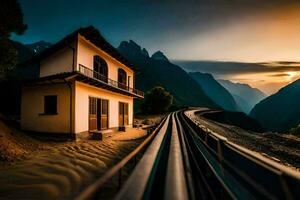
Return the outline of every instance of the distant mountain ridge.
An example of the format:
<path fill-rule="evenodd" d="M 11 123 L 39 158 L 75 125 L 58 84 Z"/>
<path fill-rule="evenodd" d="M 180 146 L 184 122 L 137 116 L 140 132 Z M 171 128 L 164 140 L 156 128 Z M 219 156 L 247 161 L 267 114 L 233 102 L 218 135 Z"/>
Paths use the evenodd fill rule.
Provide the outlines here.
<path fill-rule="evenodd" d="M 190 72 L 189 75 L 201 86 L 204 91 L 211 99 L 225 110 L 232 111 L 240 111 L 240 109 L 236 103 L 233 96 L 218 82 L 214 78 L 211 74 L 198 72 Z"/>
<path fill-rule="evenodd" d="M 235 100 L 235 101 L 240 108 L 247 114 L 248 114 L 255 105 L 260 101 L 266 97 L 266 95 L 258 89 L 257 88 L 253 88 L 250 86 L 246 84 L 236 83 L 234 83 L 228 80 L 218 80 L 219 83 L 231 93 Z"/>
<path fill-rule="evenodd" d="M 251 111 L 250 116 L 254 118 L 262 124 L 264 128 L 268 129 L 268 130 L 281 132 L 286 131 L 292 127 L 297 126 L 300 122 L 300 106 L 299 102 L 300 96 L 300 78 L 292 83 L 281 89 L 276 93 L 266 98 L 257 104 Z"/>
<path fill-rule="evenodd" d="M 25 45 L 25 46 L 32 50 L 34 54 L 36 54 L 40 53 L 51 46 L 52 44 L 48 42 L 42 41 L 42 40 L 34 43 L 28 44 Z"/>
<path fill-rule="evenodd" d="M 219 106 L 210 99 L 205 93 L 195 80 L 192 79 L 183 69 L 176 65 L 171 63 L 162 52 L 158 52 L 153 55 L 150 58 L 147 50 L 143 49 L 137 44 L 133 40 L 121 42 L 118 48 L 119 52 L 124 56 L 131 62 L 139 68 L 139 71 L 136 76 L 136 84 L 138 88 L 144 91 L 147 91 L 156 86 L 162 86 L 174 96 L 175 104 L 181 106 L 201 106 L 213 108 L 219 108 Z"/>

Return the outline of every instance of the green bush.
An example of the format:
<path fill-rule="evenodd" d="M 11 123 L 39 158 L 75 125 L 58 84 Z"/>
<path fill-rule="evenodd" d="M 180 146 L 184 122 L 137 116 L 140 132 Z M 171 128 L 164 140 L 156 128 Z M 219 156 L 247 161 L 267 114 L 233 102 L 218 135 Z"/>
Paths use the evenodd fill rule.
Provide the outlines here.
<path fill-rule="evenodd" d="M 141 105 L 141 109 L 143 113 L 148 114 L 161 114 L 167 112 L 170 107 L 172 104 L 173 100 L 173 96 L 162 87 L 155 87 L 150 90 L 150 91 L 146 93 L 145 98 L 142 104 Z"/>

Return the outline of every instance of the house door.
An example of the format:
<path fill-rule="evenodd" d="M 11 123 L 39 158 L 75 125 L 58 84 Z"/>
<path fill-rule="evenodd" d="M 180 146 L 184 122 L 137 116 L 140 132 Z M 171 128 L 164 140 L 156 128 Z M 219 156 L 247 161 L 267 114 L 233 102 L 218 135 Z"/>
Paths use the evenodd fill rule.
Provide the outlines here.
<path fill-rule="evenodd" d="M 128 125 L 128 103 L 119 102 L 119 127 L 125 126 Z"/>
<path fill-rule="evenodd" d="M 97 127 L 97 98 L 90 97 L 89 100 L 89 130 L 91 131 L 99 129 Z"/>
<path fill-rule="evenodd" d="M 100 123 L 101 129 L 107 129 L 108 127 L 108 100 L 103 100 L 102 98 L 101 103 L 101 121 Z"/>
<path fill-rule="evenodd" d="M 89 100 L 89 131 L 101 130 L 109 128 L 108 127 L 108 100 L 99 99 L 99 98 L 90 97 Z"/>

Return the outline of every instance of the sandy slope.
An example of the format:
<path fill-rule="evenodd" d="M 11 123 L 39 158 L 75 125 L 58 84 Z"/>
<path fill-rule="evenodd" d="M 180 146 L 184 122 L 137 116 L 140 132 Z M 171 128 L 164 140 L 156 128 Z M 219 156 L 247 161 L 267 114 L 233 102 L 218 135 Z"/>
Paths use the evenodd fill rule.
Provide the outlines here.
<path fill-rule="evenodd" d="M 54 142 L 50 142 L 40 141 L 30 137 L 25 134 L 12 126 L 7 126 L 1 119 L 0 121 L 0 165 L 9 164 L 13 164 L 13 162 L 23 159 L 29 154 L 35 151 L 41 150 L 45 150 L 52 147 L 58 144 Z"/>
<path fill-rule="evenodd" d="M 108 138 L 103 141 L 55 142 L 44 142 L 33 139 L 7 127 L 0 120 L 0 133 L 3 137 L 0 137 L 0 144 L 2 155 L 5 155 L 9 160 L 15 162 L 0 162 L 0 199 L 41 199 L 45 200 L 50 199 L 71 199 L 86 186 L 102 175 L 112 166 L 120 160 L 140 144 L 143 139 L 141 137 L 145 136 L 145 131 L 140 129 L 132 129 L 127 133 L 121 133 L 113 134 Z"/>

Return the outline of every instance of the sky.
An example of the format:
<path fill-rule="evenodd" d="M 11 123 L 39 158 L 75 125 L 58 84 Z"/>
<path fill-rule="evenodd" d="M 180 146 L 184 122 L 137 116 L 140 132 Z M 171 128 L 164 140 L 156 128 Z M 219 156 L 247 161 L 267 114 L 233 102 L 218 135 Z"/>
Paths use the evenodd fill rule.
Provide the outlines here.
<path fill-rule="evenodd" d="M 131 39 L 147 49 L 151 54 L 158 50 L 163 51 L 170 60 L 187 60 L 191 61 L 202 60 L 236 61 L 243 62 L 299 61 L 300 61 L 300 4 L 293 0 L 160 0 L 133 0 L 129 1 L 123 0 L 64 0 L 20 0 L 25 22 L 28 24 L 28 29 L 23 36 L 13 36 L 14 39 L 24 43 L 31 43 L 41 40 L 54 43 L 69 33 L 80 27 L 93 25 L 100 30 L 104 37 L 116 47 L 121 41 Z M 268 79 L 268 85 L 280 85 L 271 90 L 266 90 L 269 86 L 264 87 L 258 86 L 269 94 L 289 83 L 285 78 L 291 76 L 295 79 L 300 76 L 297 69 L 292 70 L 288 69 L 274 74 L 265 74 Z M 225 78 L 237 80 L 254 85 L 255 81 L 260 81 L 255 78 L 255 74 L 263 75 L 263 72 L 254 72 L 248 77 L 242 72 L 237 79 L 237 74 Z M 277 84 L 281 80 L 282 84 Z"/>

